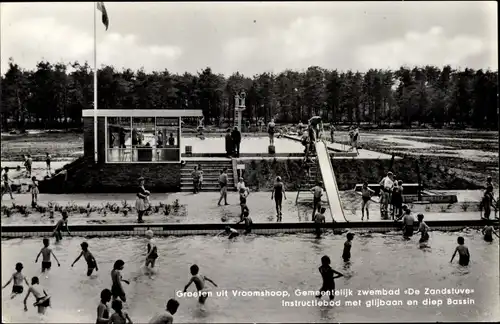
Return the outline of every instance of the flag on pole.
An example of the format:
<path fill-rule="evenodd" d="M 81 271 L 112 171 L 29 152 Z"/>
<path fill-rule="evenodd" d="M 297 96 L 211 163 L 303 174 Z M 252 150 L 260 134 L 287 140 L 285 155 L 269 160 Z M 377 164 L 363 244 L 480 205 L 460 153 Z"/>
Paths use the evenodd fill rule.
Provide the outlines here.
<path fill-rule="evenodd" d="M 97 9 L 102 12 L 102 23 L 105 25 L 106 29 L 107 30 L 108 30 L 109 24 L 109 20 L 107 12 L 105 6 L 103 2 L 97 2 Z"/>

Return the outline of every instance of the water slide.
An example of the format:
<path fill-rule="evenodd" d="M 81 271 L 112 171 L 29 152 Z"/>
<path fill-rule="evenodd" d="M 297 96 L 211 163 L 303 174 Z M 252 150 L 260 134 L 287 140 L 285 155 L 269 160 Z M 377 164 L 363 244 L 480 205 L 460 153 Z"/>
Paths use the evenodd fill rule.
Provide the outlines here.
<path fill-rule="evenodd" d="M 318 161 L 323 180 L 324 186 L 326 191 L 330 209 L 330 212 L 333 219 L 343 217 L 346 222 L 348 222 L 343 211 L 342 207 L 335 175 L 333 170 L 329 153 L 326 145 L 323 141 L 319 141 L 315 143 L 315 147 Z"/>

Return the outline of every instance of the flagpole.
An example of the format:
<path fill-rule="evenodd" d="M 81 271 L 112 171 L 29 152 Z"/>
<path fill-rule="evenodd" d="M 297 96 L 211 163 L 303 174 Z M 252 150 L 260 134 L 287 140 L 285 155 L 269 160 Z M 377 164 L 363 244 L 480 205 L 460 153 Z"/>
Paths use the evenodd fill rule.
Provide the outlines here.
<path fill-rule="evenodd" d="M 94 4 L 94 83 L 93 81 L 94 89 L 94 160 L 96 164 L 98 161 L 98 142 L 97 138 L 98 134 L 97 127 L 98 127 L 97 116 L 98 96 L 97 75 L 98 70 L 97 69 L 97 44 L 96 37 L 97 39 L 96 32 L 96 20 L 97 2 L 93 2 Z"/>

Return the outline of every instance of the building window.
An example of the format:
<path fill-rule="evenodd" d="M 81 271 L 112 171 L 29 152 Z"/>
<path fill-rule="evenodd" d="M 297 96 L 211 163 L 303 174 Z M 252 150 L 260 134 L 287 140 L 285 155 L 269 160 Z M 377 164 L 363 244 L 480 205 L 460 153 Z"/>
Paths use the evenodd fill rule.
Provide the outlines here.
<path fill-rule="evenodd" d="M 107 162 L 128 162 L 132 161 L 131 128 L 131 117 L 109 117 L 107 120 Z"/>
<path fill-rule="evenodd" d="M 156 122 L 157 150 L 157 159 L 160 161 L 176 161 L 180 159 L 180 148 L 179 144 L 180 140 L 180 131 L 179 118 L 156 117 Z"/>
<path fill-rule="evenodd" d="M 180 136 L 181 132 L 179 122 L 180 118 L 176 117 L 106 117 L 107 131 L 107 144 L 107 162 L 176 162 L 180 161 Z"/>

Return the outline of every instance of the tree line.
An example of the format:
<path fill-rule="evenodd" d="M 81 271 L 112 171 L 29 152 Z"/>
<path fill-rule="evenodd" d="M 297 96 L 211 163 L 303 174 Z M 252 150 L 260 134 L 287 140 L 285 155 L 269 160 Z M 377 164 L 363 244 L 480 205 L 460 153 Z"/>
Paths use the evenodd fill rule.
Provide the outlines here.
<path fill-rule="evenodd" d="M 243 89 L 246 93 L 246 108 L 242 117 L 252 119 L 263 118 L 266 122 L 273 117 L 277 122 L 290 123 L 306 122 L 312 115 L 321 115 L 326 121 L 338 124 L 369 124 L 383 127 L 394 124 L 409 127 L 413 124 L 424 124 L 436 127 L 446 126 L 497 129 L 498 121 L 497 99 L 498 71 L 465 69 L 454 69 L 450 66 L 402 67 L 398 70 L 372 69 L 366 72 L 329 70 L 314 65 L 303 72 L 288 70 L 275 74 L 267 72 L 248 77 L 236 72 L 229 77 L 215 73 L 208 67 L 196 74 L 175 74 L 166 70 L 147 73 L 143 70 L 117 69 L 112 66 L 103 66 L 98 72 L 98 108 L 103 109 L 202 109 L 207 123 L 234 119 L 235 95 Z M 8 71 L 1 78 L 1 122 L 4 129 L 11 127 L 22 129 L 28 127 L 47 128 L 81 127 L 82 109 L 93 109 L 93 72 L 89 64 L 39 62 L 34 70 L 23 69 L 10 58 Z"/>

